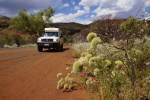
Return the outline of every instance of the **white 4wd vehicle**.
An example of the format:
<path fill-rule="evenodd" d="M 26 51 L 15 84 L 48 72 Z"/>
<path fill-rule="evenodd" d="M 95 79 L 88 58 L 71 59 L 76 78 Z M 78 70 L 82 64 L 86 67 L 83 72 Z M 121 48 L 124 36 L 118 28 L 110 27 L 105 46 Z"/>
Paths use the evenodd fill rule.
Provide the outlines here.
<path fill-rule="evenodd" d="M 52 48 L 57 49 L 55 50 L 59 51 L 63 49 L 63 38 L 61 30 L 58 28 L 45 28 L 43 36 L 38 38 L 37 41 L 38 51 L 41 52 L 42 52 L 43 48 L 51 49 Z"/>

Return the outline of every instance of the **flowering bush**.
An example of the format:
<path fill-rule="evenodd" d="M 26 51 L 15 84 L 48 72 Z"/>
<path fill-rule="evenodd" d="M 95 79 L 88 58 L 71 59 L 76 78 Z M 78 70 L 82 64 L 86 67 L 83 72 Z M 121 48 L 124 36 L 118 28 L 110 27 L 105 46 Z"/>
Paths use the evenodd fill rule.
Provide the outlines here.
<path fill-rule="evenodd" d="M 58 82 L 58 87 L 64 88 L 65 90 L 70 88 L 67 87 L 70 85 L 72 86 L 71 90 L 78 85 L 82 86 L 88 90 L 93 98 L 97 100 L 97 99 L 104 100 L 131 100 L 148 99 L 150 96 L 149 92 L 150 90 L 149 86 L 150 67 L 146 65 L 148 60 L 149 62 L 150 52 L 149 45 L 148 45 L 150 41 L 148 39 L 144 39 L 144 42 L 141 38 L 141 42 L 137 43 L 135 43 L 134 39 L 132 36 L 133 41 L 124 41 L 120 43 L 120 46 L 113 44 L 114 43 L 108 44 L 102 44 L 100 38 L 96 36 L 98 35 L 90 36 L 93 38 L 89 38 L 90 35 L 88 35 L 87 38 L 90 43 L 88 43 L 88 46 L 84 46 L 84 44 L 79 44 L 77 45 L 82 47 L 82 49 L 80 53 L 80 58 L 74 62 L 72 70 L 70 70 L 71 72 L 67 75 L 65 79 L 60 79 Z M 71 79 L 73 80 L 71 81 L 67 81 Z M 60 83 L 59 81 L 61 81 L 61 85 Z M 127 39 L 130 40 L 132 39 Z"/>

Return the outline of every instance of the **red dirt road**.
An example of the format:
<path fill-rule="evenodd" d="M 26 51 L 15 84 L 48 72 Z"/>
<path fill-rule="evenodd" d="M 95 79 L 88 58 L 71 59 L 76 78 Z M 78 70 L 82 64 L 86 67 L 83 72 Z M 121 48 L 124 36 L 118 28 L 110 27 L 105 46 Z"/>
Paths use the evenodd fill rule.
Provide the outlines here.
<path fill-rule="evenodd" d="M 62 72 L 64 78 L 68 71 L 65 70 L 68 65 L 68 64 L 72 64 L 74 60 L 72 57 L 72 50 L 69 46 L 65 46 L 63 51 L 61 52 L 50 51 L 38 52 L 36 47 L 25 48 L 5 49 L 0 49 L 0 100 L 87 100 L 87 94 L 85 90 L 81 89 L 76 90 L 71 92 L 63 92 L 63 90 L 57 90 L 56 88 L 58 79 L 56 77 L 57 73 Z"/>

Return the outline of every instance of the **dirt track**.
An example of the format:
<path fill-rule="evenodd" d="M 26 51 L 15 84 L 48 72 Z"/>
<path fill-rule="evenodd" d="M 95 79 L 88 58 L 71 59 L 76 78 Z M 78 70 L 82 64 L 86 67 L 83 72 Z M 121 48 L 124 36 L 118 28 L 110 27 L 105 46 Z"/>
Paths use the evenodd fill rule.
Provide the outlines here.
<path fill-rule="evenodd" d="M 73 63 L 74 59 L 72 57 L 72 50 L 69 46 L 65 46 L 62 52 L 56 52 L 52 50 L 50 51 L 38 52 L 36 48 L 36 47 L 25 48 L 5 49 L 0 49 L 0 100 L 87 100 L 87 94 L 85 90 L 81 89 L 76 90 L 71 92 L 63 92 L 63 90 L 57 90 L 56 87 L 58 79 L 56 77 L 57 73 L 61 72 L 64 74 L 68 72 L 65 69 L 68 65 Z"/>

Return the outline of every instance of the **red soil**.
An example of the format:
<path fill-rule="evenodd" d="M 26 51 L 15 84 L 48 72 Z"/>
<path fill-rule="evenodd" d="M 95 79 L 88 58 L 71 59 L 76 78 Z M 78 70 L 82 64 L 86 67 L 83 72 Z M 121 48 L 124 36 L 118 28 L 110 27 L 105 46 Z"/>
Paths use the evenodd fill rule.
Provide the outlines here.
<path fill-rule="evenodd" d="M 63 77 L 69 72 L 65 70 L 67 66 L 72 64 L 75 61 L 72 57 L 73 50 L 69 46 L 65 46 L 62 52 L 56 52 L 52 50 L 48 51 L 49 50 L 42 52 L 38 52 L 36 47 L 25 48 L 5 49 L 0 49 L 0 100 L 88 100 L 87 94 L 86 90 L 82 89 L 78 89 L 71 92 L 63 92 L 63 90 L 57 90 L 56 88 L 58 79 L 56 77 L 57 73 L 63 73 Z"/>

